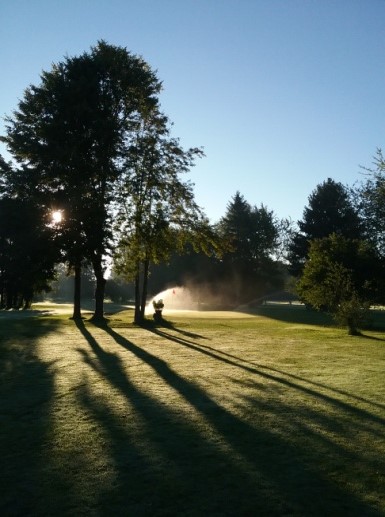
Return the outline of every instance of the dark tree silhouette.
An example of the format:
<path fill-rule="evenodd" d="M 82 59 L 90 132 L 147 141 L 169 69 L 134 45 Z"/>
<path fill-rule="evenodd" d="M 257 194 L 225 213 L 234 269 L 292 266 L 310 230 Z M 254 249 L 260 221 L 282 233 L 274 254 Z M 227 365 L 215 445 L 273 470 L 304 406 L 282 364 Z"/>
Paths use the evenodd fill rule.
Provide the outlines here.
<path fill-rule="evenodd" d="M 40 207 L 28 200 L 23 200 L 18 198 L 2 197 L 0 201 L 0 307 L 8 309 L 15 308 L 29 308 L 35 294 L 49 290 L 49 284 L 55 275 L 55 264 L 60 258 L 54 237 L 54 233 L 46 214 Z"/>
<path fill-rule="evenodd" d="M 325 182 L 319 184 L 309 197 L 309 204 L 304 210 L 302 220 L 298 222 L 299 231 L 295 232 L 289 245 L 289 252 L 288 257 L 290 264 L 290 269 L 291 273 L 298 277 L 301 273 L 308 255 L 309 245 L 312 240 L 326 237 L 334 233 L 350 238 L 359 238 L 361 234 L 361 223 L 358 212 L 350 198 L 348 190 L 340 183 L 328 178 Z"/>
<path fill-rule="evenodd" d="M 364 182 L 357 189 L 359 207 L 363 222 L 365 237 L 373 243 L 380 254 L 385 258 L 385 161 L 381 149 L 378 149 L 374 159 L 374 168 L 366 169 L 367 176 Z"/>
<path fill-rule="evenodd" d="M 225 295 L 234 303 L 242 303 L 252 300 L 272 289 L 280 287 L 280 275 L 272 256 L 278 245 L 279 239 L 278 222 L 275 218 L 273 212 L 268 210 L 265 206 L 257 207 L 252 207 L 238 191 L 228 205 L 226 214 L 219 222 L 218 231 L 221 238 L 227 245 L 228 250 L 223 255 L 221 260 L 222 278 L 222 289 L 226 291 Z"/>
<path fill-rule="evenodd" d="M 157 106 L 157 98 L 161 85 L 156 76 L 142 59 L 131 54 L 125 48 L 113 46 L 101 41 L 87 53 L 77 57 L 67 58 L 52 67 L 50 71 L 42 73 L 40 85 L 28 87 L 17 109 L 7 120 L 6 136 L 4 140 L 13 156 L 26 172 L 25 179 L 39 194 L 64 211 L 63 234 L 63 248 L 66 254 L 66 259 L 75 269 L 77 280 L 83 263 L 92 263 L 96 281 L 94 319 L 103 318 L 103 303 L 105 283 L 105 260 L 110 246 L 112 234 L 112 214 L 111 209 L 116 181 L 121 173 L 122 154 L 137 128 L 142 116 Z M 74 306 L 74 317 L 80 317 L 80 306 Z"/>
<path fill-rule="evenodd" d="M 182 181 L 181 175 L 187 172 L 194 164 L 195 159 L 203 155 L 202 150 L 197 148 L 183 149 L 177 139 L 170 136 L 169 120 L 164 115 L 154 110 L 151 114 L 143 118 L 137 132 L 136 137 L 127 148 L 124 163 L 124 173 L 121 177 L 120 194 L 118 201 L 120 216 L 118 220 L 121 237 L 115 258 L 115 269 L 127 279 L 133 279 L 135 284 L 135 323 L 141 323 L 144 318 L 148 286 L 149 266 L 167 260 L 173 251 L 181 251 L 187 242 L 192 242 L 200 248 L 204 248 L 203 241 L 208 245 L 211 235 L 210 227 L 203 213 L 194 200 L 193 185 L 187 181 Z"/>

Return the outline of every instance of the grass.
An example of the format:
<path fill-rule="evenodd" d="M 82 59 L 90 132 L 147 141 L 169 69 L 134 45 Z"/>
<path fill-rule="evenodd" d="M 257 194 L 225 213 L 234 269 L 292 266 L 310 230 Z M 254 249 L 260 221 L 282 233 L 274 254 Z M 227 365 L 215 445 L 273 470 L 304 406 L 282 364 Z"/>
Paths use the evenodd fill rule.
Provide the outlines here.
<path fill-rule="evenodd" d="M 385 335 L 379 330 L 371 330 L 359 337 L 351 337 L 319 316 L 296 308 L 262 307 L 258 314 L 216 313 L 166 313 L 168 325 L 142 328 L 131 325 L 132 313 L 126 310 L 109 316 L 108 324 L 99 328 L 87 320 L 75 324 L 67 315 L 20 317 L 11 314 L 0 319 L 0 515 L 191 516 L 324 516 L 328 515 L 385 516 Z M 374 313 L 375 329 L 381 324 L 382 313 Z"/>

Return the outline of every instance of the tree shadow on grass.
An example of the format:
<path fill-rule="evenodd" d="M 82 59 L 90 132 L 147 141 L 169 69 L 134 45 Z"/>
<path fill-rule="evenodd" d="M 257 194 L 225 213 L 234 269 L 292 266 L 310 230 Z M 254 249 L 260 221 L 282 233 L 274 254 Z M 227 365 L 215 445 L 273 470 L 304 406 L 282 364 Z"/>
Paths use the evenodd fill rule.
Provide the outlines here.
<path fill-rule="evenodd" d="M 39 515 L 46 495 L 42 489 L 44 475 L 44 464 L 46 456 L 50 452 L 46 448 L 47 437 L 51 428 L 51 406 L 54 390 L 54 381 L 51 369 L 52 364 L 43 363 L 39 357 L 36 344 L 39 339 L 56 330 L 56 322 L 51 320 L 42 320 L 34 318 L 8 317 L 6 325 L 0 327 L 0 486 L 0 514 L 4 516 L 16 516 Z"/>
<path fill-rule="evenodd" d="M 380 342 L 384 342 L 385 340 L 385 338 L 380 338 L 376 336 L 372 336 L 361 332 L 359 335 L 359 337 L 361 337 L 365 339 Z"/>
<path fill-rule="evenodd" d="M 304 324 L 320 326 L 330 326 L 334 324 L 334 322 L 331 316 L 325 313 L 315 310 L 309 309 L 302 305 L 276 304 L 266 304 L 250 310 L 245 309 L 241 311 L 251 315 L 257 315 L 276 320 L 289 323 Z"/>
<path fill-rule="evenodd" d="M 313 396 L 322 398 L 328 402 L 333 403 L 335 396 L 340 396 L 347 397 L 354 401 L 361 402 L 378 408 L 385 409 L 385 404 L 381 404 L 359 396 L 353 393 L 331 387 L 325 384 L 304 378 L 289 372 L 268 366 L 246 360 L 241 357 L 223 351 L 214 347 L 184 339 L 166 332 L 160 328 L 152 328 L 151 332 L 171 341 L 196 351 L 209 357 L 247 371 L 253 374 L 261 375 L 273 381 L 287 383 L 286 379 L 290 379 L 289 386 L 306 392 Z M 363 412 L 358 416 L 371 418 L 372 414 Z M 321 391 L 326 391 L 332 394 L 330 397 L 322 394 Z M 355 407 L 349 405 L 347 408 L 355 412 Z M 377 338 L 369 336 L 361 336 L 370 339 L 378 340 Z M 379 422 L 385 425 L 385 419 L 380 419 Z M 340 402 L 336 399 L 337 406 Z M 303 384 L 308 387 L 302 387 Z M 176 330 L 174 326 L 172 330 Z M 379 419 L 375 418 L 376 422 Z"/>
<path fill-rule="evenodd" d="M 378 408 L 385 409 L 385 405 L 377 403 L 351 393 L 333 388 L 324 384 L 315 382 L 282 370 L 277 369 L 246 361 L 241 358 L 231 354 L 225 353 L 219 350 L 209 346 L 194 342 L 166 333 L 158 328 L 151 330 L 156 334 L 176 343 L 231 366 L 234 366 L 250 373 L 250 374 L 259 376 L 265 379 L 282 385 L 290 389 L 294 389 L 304 394 L 336 407 L 353 415 L 361 421 L 372 421 L 378 424 L 385 426 L 385 419 L 377 416 L 369 411 L 357 407 L 353 404 L 348 403 L 336 397 L 340 395 L 356 402 L 361 402 Z"/>
<path fill-rule="evenodd" d="M 167 329 L 172 330 L 180 334 L 185 337 L 193 339 L 201 339 L 208 340 L 207 336 L 200 334 L 190 332 L 183 329 L 178 328 L 174 323 L 168 320 L 162 318 L 160 322 L 156 322 L 152 320 L 144 320 L 140 326 L 144 329 L 156 332 L 157 329 Z"/>
<path fill-rule="evenodd" d="M 266 304 L 261 306 L 256 309 L 245 310 L 241 311 L 253 315 L 258 315 L 279 321 L 295 324 L 299 324 L 331 327 L 336 326 L 336 322 L 333 320 L 332 316 L 326 313 L 305 307 L 305 305 L 271 304 Z M 372 309 L 369 313 L 367 320 L 362 329 L 364 331 L 385 331 L 385 311 L 381 310 Z M 364 334 L 360 334 L 364 337 L 372 337 Z M 380 338 L 374 338 L 372 339 L 381 340 Z"/>
<path fill-rule="evenodd" d="M 83 360 L 123 396 L 137 416 L 134 420 L 122 421 L 122 416 L 115 412 L 107 396 L 92 396 L 92 385 L 84 385 L 79 394 L 79 399 L 91 416 L 104 429 L 117 478 L 116 487 L 103 493 L 99 502 L 103 516 L 108 509 L 117 515 L 123 507 L 126 515 L 285 515 L 330 515 L 334 514 L 357 515 L 381 515 L 376 510 L 355 497 L 347 490 L 328 480 L 317 452 L 310 451 L 310 459 L 302 450 L 257 418 L 251 421 L 230 411 L 211 397 L 197 384 L 179 374 L 162 358 L 149 352 L 108 327 L 103 328 L 107 335 L 129 355 L 123 361 L 122 356 L 105 350 L 82 322 L 77 322 L 78 328 L 89 344 L 91 351 L 82 350 Z M 150 368 L 156 379 L 183 400 L 183 410 L 162 402 L 131 381 L 126 366 L 133 358 Z M 334 453 L 341 462 L 352 460 L 346 452 L 334 444 Z M 294 382 L 283 381 L 269 374 L 269 380 L 282 384 L 289 389 L 298 389 Z M 276 417 L 287 407 L 273 405 L 267 409 Z M 244 401 L 248 408 L 260 404 L 257 396 L 251 400 Z M 231 365 L 231 358 L 221 358 L 222 362 Z M 300 412 L 295 414 L 297 421 L 302 421 Z M 187 341 L 177 337 L 179 345 Z M 193 369 L 194 357 L 192 353 L 191 360 Z"/>

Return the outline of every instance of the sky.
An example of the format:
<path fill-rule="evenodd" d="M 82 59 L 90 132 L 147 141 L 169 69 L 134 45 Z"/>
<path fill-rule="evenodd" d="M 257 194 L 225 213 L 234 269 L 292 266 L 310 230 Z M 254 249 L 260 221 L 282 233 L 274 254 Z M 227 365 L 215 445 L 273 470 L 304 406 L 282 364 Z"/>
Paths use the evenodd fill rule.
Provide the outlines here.
<path fill-rule="evenodd" d="M 163 111 L 173 123 L 173 136 L 178 137 L 184 147 L 204 147 L 205 155 L 185 178 L 195 183 L 195 198 L 212 222 L 217 222 L 225 213 L 228 204 L 238 190 L 252 206 L 266 205 L 279 218 L 301 219 L 309 196 L 315 188 L 329 177 L 350 187 L 364 179 L 362 167 L 370 167 L 377 149 L 385 145 L 385 0 L 0 0 L 0 135 L 5 131 L 4 117 L 16 109 L 26 87 L 40 84 L 40 74 L 65 57 L 79 55 L 102 39 L 142 56 L 164 84 L 160 99 Z M 0 152 L 8 161 L 9 156 L 4 145 L 0 143 Z"/>

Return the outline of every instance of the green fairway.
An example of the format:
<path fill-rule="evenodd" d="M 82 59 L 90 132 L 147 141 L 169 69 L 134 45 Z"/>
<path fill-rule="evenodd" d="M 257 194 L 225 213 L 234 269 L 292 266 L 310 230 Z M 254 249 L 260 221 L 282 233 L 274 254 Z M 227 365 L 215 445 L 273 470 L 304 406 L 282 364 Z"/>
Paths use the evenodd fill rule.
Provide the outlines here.
<path fill-rule="evenodd" d="M 30 316 L 3 313 L 0 317 L 0 363 L 1 386 L 0 413 L 0 516 L 58 516 L 63 515 L 122 516 L 385 516 L 385 333 L 373 329 L 356 338 L 347 336 L 346 330 L 332 327 L 327 319 L 298 307 L 265 307 L 256 314 L 224 312 L 165 312 L 167 326 L 133 327 L 131 310 L 110 314 L 108 324 L 99 328 L 87 320 L 76 324 L 65 314 L 34 313 Z M 382 316 L 379 312 L 372 328 L 379 328 Z"/>

